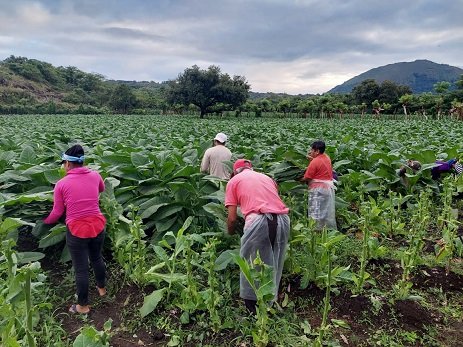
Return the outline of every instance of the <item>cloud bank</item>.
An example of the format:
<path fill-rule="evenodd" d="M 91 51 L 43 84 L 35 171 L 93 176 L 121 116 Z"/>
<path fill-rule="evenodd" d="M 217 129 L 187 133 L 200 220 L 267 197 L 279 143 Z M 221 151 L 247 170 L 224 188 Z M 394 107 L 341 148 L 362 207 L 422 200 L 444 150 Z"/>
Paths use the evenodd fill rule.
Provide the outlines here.
<path fill-rule="evenodd" d="M 351 0 L 340 1 L 284 0 L 153 0 L 116 1 L 64 0 L 17 1 L 0 0 L 0 60 L 12 55 L 44 60 L 55 65 L 75 66 L 84 71 L 100 73 L 110 79 L 165 81 L 174 78 L 186 68 L 196 64 L 204 68 L 214 63 L 231 75 L 245 75 L 254 91 L 298 93 L 323 93 L 346 80 L 371 68 L 396 62 L 423 59 L 462 67 L 463 43 L 463 0 L 445 1 L 419 0 L 407 3 L 403 1 Z"/>

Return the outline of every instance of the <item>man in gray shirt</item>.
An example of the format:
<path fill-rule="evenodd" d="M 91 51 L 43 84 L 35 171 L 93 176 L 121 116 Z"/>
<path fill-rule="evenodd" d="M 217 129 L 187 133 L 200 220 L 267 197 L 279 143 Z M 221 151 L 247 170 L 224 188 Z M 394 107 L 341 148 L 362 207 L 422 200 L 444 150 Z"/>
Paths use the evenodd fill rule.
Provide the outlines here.
<path fill-rule="evenodd" d="M 201 164 L 201 172 L 208 173 L 213 176 L 219 177 L 219 178 L 227 180 L 230 178 L 230 172 L 227 166 L 222 162 L 231 160 L 232 152 L 224 145 L 227 141 L 227 136 L 223 133 L 218 133 L 214 139 L 214 146 L 206 150 L 203 158 Z"/>

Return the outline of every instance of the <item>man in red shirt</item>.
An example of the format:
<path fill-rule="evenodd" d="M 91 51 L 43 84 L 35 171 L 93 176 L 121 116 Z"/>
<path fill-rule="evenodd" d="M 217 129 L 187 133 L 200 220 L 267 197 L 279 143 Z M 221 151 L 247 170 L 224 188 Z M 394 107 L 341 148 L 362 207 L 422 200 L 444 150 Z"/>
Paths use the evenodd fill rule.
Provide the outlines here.
<path fill-rule="evenodd" d="M 311 149 L 308 155 L 309 163 L 302 180 L 307 182 L 309 188 L 308 211 L 308 216 L 316 221 L 317 225 L 317 229 L 321 230 L 324 226 L 330 229 L 337 229 L 335 215 L 335 197 L 333 179 L 333 172 L 330 158 L 325 153 L 325 143 L 322 141 L 316 141 L 311 145 Z"/>
<path fill-rule="evenodd" d="M 258 251 L 263 262 L 273 268 L 273 283 L 276 298 L 281 277 L 289 233 L 290 223 L 288 215 L 289 210 L 279 197 L 276 183 L 269 177 L 261 173 L 254 172 L 250 160 L 238 159 L 233 166 L 233 176 L 227 184 L 225 198 L 225 205 L 228 209 L 228 216 L 227 225 L 229 234 L 233 234 L 237 218 L 237 209 L 239 205 L 245 218 L 244 234 L 241 238 L 240 255 L 250 263 L 255 259 Z M 256 309 L 256 295 L 242 273 L 240 279 L 240 297 L 244 299 L 246 307 L 250 312 L 255 313 Z"/>

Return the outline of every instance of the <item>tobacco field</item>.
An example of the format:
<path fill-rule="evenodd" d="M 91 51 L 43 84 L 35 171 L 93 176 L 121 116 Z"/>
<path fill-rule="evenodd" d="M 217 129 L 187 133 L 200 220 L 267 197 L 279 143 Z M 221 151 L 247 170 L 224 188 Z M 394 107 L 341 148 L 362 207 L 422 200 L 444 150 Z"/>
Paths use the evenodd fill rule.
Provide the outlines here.
<path fill-rule="evenodd" d="M 398 120 L 353 116 L 342 119 L 284 118 L 240 118 L 232 117 L 201 119 L 186 116 L 29 115 L 27 116 L 0 116 L 0 346 L 443 346 L 461 346 L 463 339 L 463 178 L 447 175 L 437 182 L 430 177 L 435 160 L 463 157 L 463 123 L 450 119 L 435 120 L 417 119 Z M 258 316 L 248 315 L 239 297 L 239 271 L 244 270 L 254 283 L 269 284 L 270 268 L 246 263 L 238 257 L 239 235 L 226 235 L 226 210 L 223 204 L 226 182 L 199 172 L 201 157 L 217 132 L 227 133 L 233 157 L 251 159 L 255 170 L 275 178 L 284 201 L 290 209 L 291 235 L 277 303 L 269 308 L 266 303 L 272 296 L 270 285 L 258 285 Z M 62 152 L 77 142 L 86 149 L 86 165 L 100 172 L 105 181 L 106 191 L 100 195 L 100 206 L 108 221 L 104 252 L 108 275 L 108 296 L 99 298 L 92 277 L 90 289 L 91 312 L 87 315 L 68 314 L 68 307 L 74 302 L 74 279 L 69 255 L 65 245 L 65 224 L 46 226 L 41 221 L 52 209 L 53 185 L 65 174 L 59 162 Z M 315 231 L 313 223 L 307 218 L 307 187 L 298 181 L 307 165 L 306 155 L 311 143 L 323 138 L 339 178 L 336 184 L 336 216 L 339 230 Z M 417 173 L 408 170 L 404 181 L 396 172 L 408 159 L 419 160 L 423 165 Z"/>

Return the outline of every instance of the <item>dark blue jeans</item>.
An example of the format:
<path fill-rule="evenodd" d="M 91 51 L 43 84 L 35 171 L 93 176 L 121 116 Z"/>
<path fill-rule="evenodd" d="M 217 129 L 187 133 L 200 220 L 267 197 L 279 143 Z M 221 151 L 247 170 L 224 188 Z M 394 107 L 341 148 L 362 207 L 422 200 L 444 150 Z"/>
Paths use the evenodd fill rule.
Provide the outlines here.
<path fill-rule="evenodd" d="M 104 262 L 101 253 L 105 235 L 104 231 L 94 238 L 79 238 L 72 235 L 67 229 L 66 242 L 72 259 L 72 263 L 74 268 L 77 292 L 77 303 L 82 306 L 88 305 L 89 268 L 89 259 L 92 266 L 95 276 L 96 283 L 99 288 L 105 288 L 106 275 Z"/>

